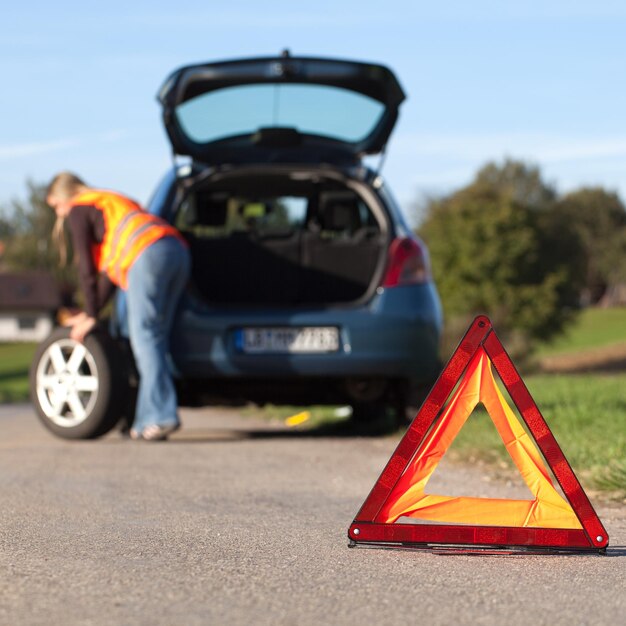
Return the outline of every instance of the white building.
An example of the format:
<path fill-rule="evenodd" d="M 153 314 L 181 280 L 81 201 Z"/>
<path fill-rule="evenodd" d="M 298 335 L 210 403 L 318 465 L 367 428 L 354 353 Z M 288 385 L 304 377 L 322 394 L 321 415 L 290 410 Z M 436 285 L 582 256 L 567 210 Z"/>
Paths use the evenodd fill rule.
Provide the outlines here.
<path fill-rule="evenodd" d="M 50 332 L 54 326 L 56 313 L 61 304 L 61 296 L 57 285 L 51 274 L 42 271 L 16 273 L 0 272 L 0 342 L 12 342 L 19 341 L 38 342 L 44 339 Z"/>

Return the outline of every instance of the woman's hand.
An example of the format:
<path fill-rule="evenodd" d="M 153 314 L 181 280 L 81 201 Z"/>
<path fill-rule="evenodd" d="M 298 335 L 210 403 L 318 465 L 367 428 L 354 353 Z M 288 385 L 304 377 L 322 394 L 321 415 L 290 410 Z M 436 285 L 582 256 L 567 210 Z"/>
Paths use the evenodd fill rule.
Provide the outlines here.
<path fill-rule="evenodd" d="M 97 322 L 96 318 L 87 316 L 87 313 L 82 313 L 72 318 L 75 322 L 71 324 L 72 328 L 70 334 L 70 338 L 78 342 L 82 343 L 87 335 L 93 330 Z"/>
<path fill-rule="evenodd" d="M 83 321 L 87 318 L 87 314 L 83 312 L 78 309 L 64 309 L 62 313 L 59 318 L 60 323 L 64 326 L 73 326 Z"/>

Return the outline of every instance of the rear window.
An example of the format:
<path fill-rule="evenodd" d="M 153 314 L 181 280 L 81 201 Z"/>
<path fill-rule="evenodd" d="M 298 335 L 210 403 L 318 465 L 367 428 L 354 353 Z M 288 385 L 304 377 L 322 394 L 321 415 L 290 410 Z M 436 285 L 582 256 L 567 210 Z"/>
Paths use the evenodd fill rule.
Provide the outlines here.
<path fill-rule="evenodd" d="M 177 227 L 183 231 L 191 231 L 194 235 L 206 238 L 217 238 L 226 237 L 237 232 L 246 232 L 257 236 L 286 235 L 301 229 L 306 220 L 308 201 L 307 197 L 285 196 L 258 198 L 238 197 L 220 193 L 216 194 L 201 193 L 187 198 L 180 208 L 176 222 Z"/>
<path fill-rule="evenodd" d="M 262 128 L 293 128 L 301 133 L 325 137 L 349 143 L 356 143 L 367 137 L 378 123 L 385 110 L 384 105 L 373 99 L 350 90 L 322 85 L 288 84 L 260 84 L 231 87 L 203 94 L 176 107 L 176 117 L 184 133 L 195 143 L 207 143 L 230 137 L 252 134 Z"/>
<path fill-rule="evenodd" d="M 179 208 L 175 223 L 180 230 L 204 239 L 224 238 L 240 232 L 256 237 L 282 237 L 305 231 L 316 234 L 320 239 L 331 239 L 351 237 L 360 232 L 377 233 L 380 229 L 375 217 L 362 199 L 351 191 L 327 191 L 313 198 L 305 195 L 242 196 L 225 192 L 199 192 L 188 197 Z"/>

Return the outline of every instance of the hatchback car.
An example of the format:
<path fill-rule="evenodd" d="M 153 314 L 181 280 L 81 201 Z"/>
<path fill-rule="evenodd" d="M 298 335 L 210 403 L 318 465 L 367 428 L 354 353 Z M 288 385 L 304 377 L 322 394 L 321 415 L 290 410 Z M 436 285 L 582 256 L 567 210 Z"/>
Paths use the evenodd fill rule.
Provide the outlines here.
<path fill-rule="evenodd" d="M 171 354 L 181 405 L 201 405 L 217 403 L 350 404 L 355 419 L 368 419 L 391 408 L 400 416 L 421 390 L 432 383 L 439 372 L 438 345 L 443 320 L 425 246 L 411 230 L 381 176 L 363 163 L 364 156 L 383 153 L 405 95 L 393 72 L 381 65 L 332 59 L 283 56 L 258 58 L 186 66 L 169 75 L 158 95 L 165 127 L 177 161 L 158 186 L 147 209 L 175 224 L 189 243 L 193 263 L 192 278 L 182 301 L 172 337 Z M 72 342 L 66 329 L 58 329 L 39 348 L 31 372 L 32 399 L 44 424 L 63 438 L 91 438 L 109 431 L 127 409 L 129 382 L 133 377 L 129 350 L 125 348 L 124 293 L 119 292 L 110 337 L 99 331 L 89 336 L 84 345 Z"/>

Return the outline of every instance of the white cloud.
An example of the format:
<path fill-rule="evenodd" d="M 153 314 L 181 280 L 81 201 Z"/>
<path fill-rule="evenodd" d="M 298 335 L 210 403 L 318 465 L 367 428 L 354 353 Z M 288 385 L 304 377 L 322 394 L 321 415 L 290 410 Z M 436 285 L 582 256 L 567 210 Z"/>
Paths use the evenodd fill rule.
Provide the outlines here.
<path fill-rule="evenodd" d="M 422 195 L 445 194 L 470 183 L 479 168 L 489 161 L 500 161 L 507 157 L 523 160 L 540 167 L 544 179 L 562 193 L 584 186 L 600 186 L 616 191 L 626 200 L 626 136 L 575 136 L 536 132 L 490 133 L 486 132 L 440 133 L 414 133 L 396 134 L 390 147 L 388 163 L 383 170 L 402 205 L 410 208 Z"/>
<path fill-rule="evenodd" d="M 10 159 L 37 155 L 45 153 L 61 151 L 78 145 L 80 142 L 75 139 L 62 139 L 64 140 L 30 142 L 15 144 L 10 144 L 0 145 L 0 160 L 6 160 Z"/>
<path fill-rule="evenodd" d="M 56 140 L 27 142 L 10 144 L 0 144 L 0 160 L 7 160 L 26 157 L 30 157 L 43 154 L 64 151 L 73 148 L 88 144 L 107 143 L 116 142 L 124 138 L 128 133 L 124 130 L 113 130 L 103 132 L 93 136 L 77 137 L 71 137 Z"/>
<path fill-rule="evenodd" d="M 543 163 L 551 163 L 616 158 L 626 158 L 626 136 L 610 137 L 581 137 L 563 136 L 541 133 L 521 133 L 488 133 L 430 134 L 415 133 L 402 135 L 395 138 L 393 148 L 394 153 L 399 153 L 405 156 L 411 155 L 415 157 L 439 157 L 464 161 L 488 160 L 500 158 L 505 155 Z"/>

